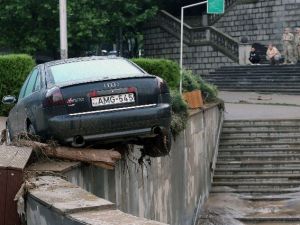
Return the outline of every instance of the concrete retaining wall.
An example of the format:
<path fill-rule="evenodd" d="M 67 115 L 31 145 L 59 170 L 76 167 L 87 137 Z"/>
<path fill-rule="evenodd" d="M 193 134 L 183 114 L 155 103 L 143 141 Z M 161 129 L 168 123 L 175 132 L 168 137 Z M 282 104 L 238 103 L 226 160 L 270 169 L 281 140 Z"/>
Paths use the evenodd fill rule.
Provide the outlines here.
<path fill-rule="evenodd" d="M 108 201 L 101 199 L 90 193 L 58 177 L 50 176 L 41 176 L 28 180 L 32 185 L 32 189 L 29 189 L 26 200 L 26 217 L 27 225 L 106 225 L 167 225 L 155 221 L 151 221 L 143 218 L 140 218 L 127 214 L 115 209 L 115 205 Z"/>
<path fill-rule="evenodd" d="M 128 160 L 120 162 L 115 171 L 108 171 L 88 166 L 77 169 L 66 174 L 70 181 L 81 186 L 85 189 L 100 197 L 116 203 L 117 208 L 127 213 L 142 217 L 174 225 L 190 225 L 195 215 L 197 209 L 198 203 L 202 204 L 208 195 L 211 184 L 212 173 L 211 169 L 217 148 L 218 131 L 223 117 L 222 111 L 217 105 L 205 110 L 192 113 L 188 122 L 186 130 L 179 135 L 173 144 L 170 156 L 162 158 L 151 159 L 151 165 L 140 166 L 137 162 L 139 155 L 135 152 L 130 154 Z"/>

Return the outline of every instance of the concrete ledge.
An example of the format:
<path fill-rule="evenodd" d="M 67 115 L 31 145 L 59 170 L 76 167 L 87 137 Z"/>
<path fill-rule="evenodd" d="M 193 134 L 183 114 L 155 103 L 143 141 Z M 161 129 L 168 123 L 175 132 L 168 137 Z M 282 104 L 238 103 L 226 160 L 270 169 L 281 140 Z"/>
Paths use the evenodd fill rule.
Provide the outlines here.
<path fill-rule="evenodd" d="M 115 205 L 112 203 L 103 199 L 99 198 L 75 185 L 68 182 L 59 177 L 49 176 L 41 176 L 29 180 L 29 182 L 34 188 L 30 190 L 27 199 L 27 217 L 28 225 L 44 224 L 47 225 L 65 225 L 70 224 L 75 225 L 85 224 L 98 225 L 117 225 L 121 224 L 136 225 L 164 225 L 160 223 L 132 216 L 121 212 L 122 211 L 115 210 Z"/>

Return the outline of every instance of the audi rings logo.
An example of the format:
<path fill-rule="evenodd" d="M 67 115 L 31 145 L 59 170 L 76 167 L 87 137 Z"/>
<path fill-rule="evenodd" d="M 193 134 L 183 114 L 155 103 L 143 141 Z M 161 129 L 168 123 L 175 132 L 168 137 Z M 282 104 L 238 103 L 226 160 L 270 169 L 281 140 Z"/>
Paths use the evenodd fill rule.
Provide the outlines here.
<path fill-rule="evenodd" d="M 121 85 L 117 82 L 113 82 L 109 83 L 105 83 L 104 86 L 106 88 L 115 88 L 120 86 Z"/>

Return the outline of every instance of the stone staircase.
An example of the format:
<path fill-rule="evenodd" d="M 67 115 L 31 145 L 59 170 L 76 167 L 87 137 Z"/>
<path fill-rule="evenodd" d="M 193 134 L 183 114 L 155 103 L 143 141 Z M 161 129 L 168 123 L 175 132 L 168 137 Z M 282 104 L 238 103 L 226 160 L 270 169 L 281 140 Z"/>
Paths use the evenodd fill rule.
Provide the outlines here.
<path fill-rule="evenodd" d="M 198 27 L 194 28 L 185 23 L 184 24 L 184 36 L 183 40 L 185 45 L 190 46 L 211 46 L 218 51 L 222 53 L 235 62 L 239 62 L 239 42 L 235 39 L 212 26 L 202 27 Z M 147 28 L 155 27 L 159 27 L 173 36 L 180 41 L 181 25 L 181 21 L 167 12 L 162 10 L 147 24 Z"/>
<path fill-rule="evenodd" d="M 267 120 L 245 121 L 225 121 L 223 127 L 219 148 L 219 153 L 216 165 L 211 194 L 238 194 L 241 199 L 253 202 L 259 202 L 264 201 L 266 205 L 275 210 L 275 202 L 292 199 L 299 195 L 300 189 L 300 119 L 292 120 Z M 245 218 L 237 218 L 247 224 L 273 224 L 272 222 L 279 222 L 274 224 L 300 224 L 300 212 L 294 212 L 287 215 L 285 212 L 287 208 L 283 208 L 274 213 L 266 217 L 259 215 L 246 216 Z M 300 199 L 293 199 L 294 203 Z"/>
<path fill-rule="evenodd" d="M 255 92 L 270 93 L 277 93 L 296 94 L 300 94 L 300 64 L 295 65 L 282 65 L 278 66 L 262 65 L 236 66 L 226 67 L 222 67 L 211 73 L 209 75 L 203 76 L 205 80 L 218 86 L 219 89 L 225 91 Z"/>

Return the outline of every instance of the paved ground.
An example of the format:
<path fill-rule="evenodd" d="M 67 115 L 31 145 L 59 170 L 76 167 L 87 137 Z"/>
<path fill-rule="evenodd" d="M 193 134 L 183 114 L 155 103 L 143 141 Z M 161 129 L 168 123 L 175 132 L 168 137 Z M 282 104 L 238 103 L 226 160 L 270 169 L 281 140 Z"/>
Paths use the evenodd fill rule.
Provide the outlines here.
<path fill-rule="evenodd" d="M 235 120 L 242 119 L 240 120 L 253 119 L 277 119 L 300 118 L 300 96 L 292 95 L 266 94 L 262 94 L 251 92 L 235 92 L 219 91 L 219 97 L 225 101 L 225 107 L 226 111 L 225 115 L 225 119 L 230 120 Z"/>
<path fill-rule="evenodd" d="M 272 202 L 272 205 L 265 201 L 255 201 L 243 200 L 244 195 L 231 193 L 225 194 L 212 194 L 204 205 L 202 213 L 202 217 L 199 221 L 198 225 L 261 225 L 300 225 L 299 221 L 287 221 L 261 222 L 257 221 L 253 222 L 242 222 L 233 218 L 242 218 L 250 216 L 252 217 L 269 218 L 274 216 L 279 217 L 291 217 L 299 214 L 300 205 L 299 192 L 297 192 L 292 194 L 278 195 L 278 197 L 287 199 L 275 201 Z"/>
<path fill-rule="evenodd" d="M 298 106 L 292 106 L 272 105 L 250 104 L 241 104 L 229 103 L 225 103 L 225 119 L 228 120 L 240 120 L 267 119 L 279 119 L 300 118 L 300 107 Z"/>
<path fill-rule="evenodd" d="M 219 97 L 228 103 L 243 103 L 262 104 L 266 104 L 287 105 L 291 105 L 300 106 L 300 96 L 298 95 L 290 95 L 270 94 L 263 94 L 252 92 L 236 92 L 220 91 L 219 93 Z"/>

